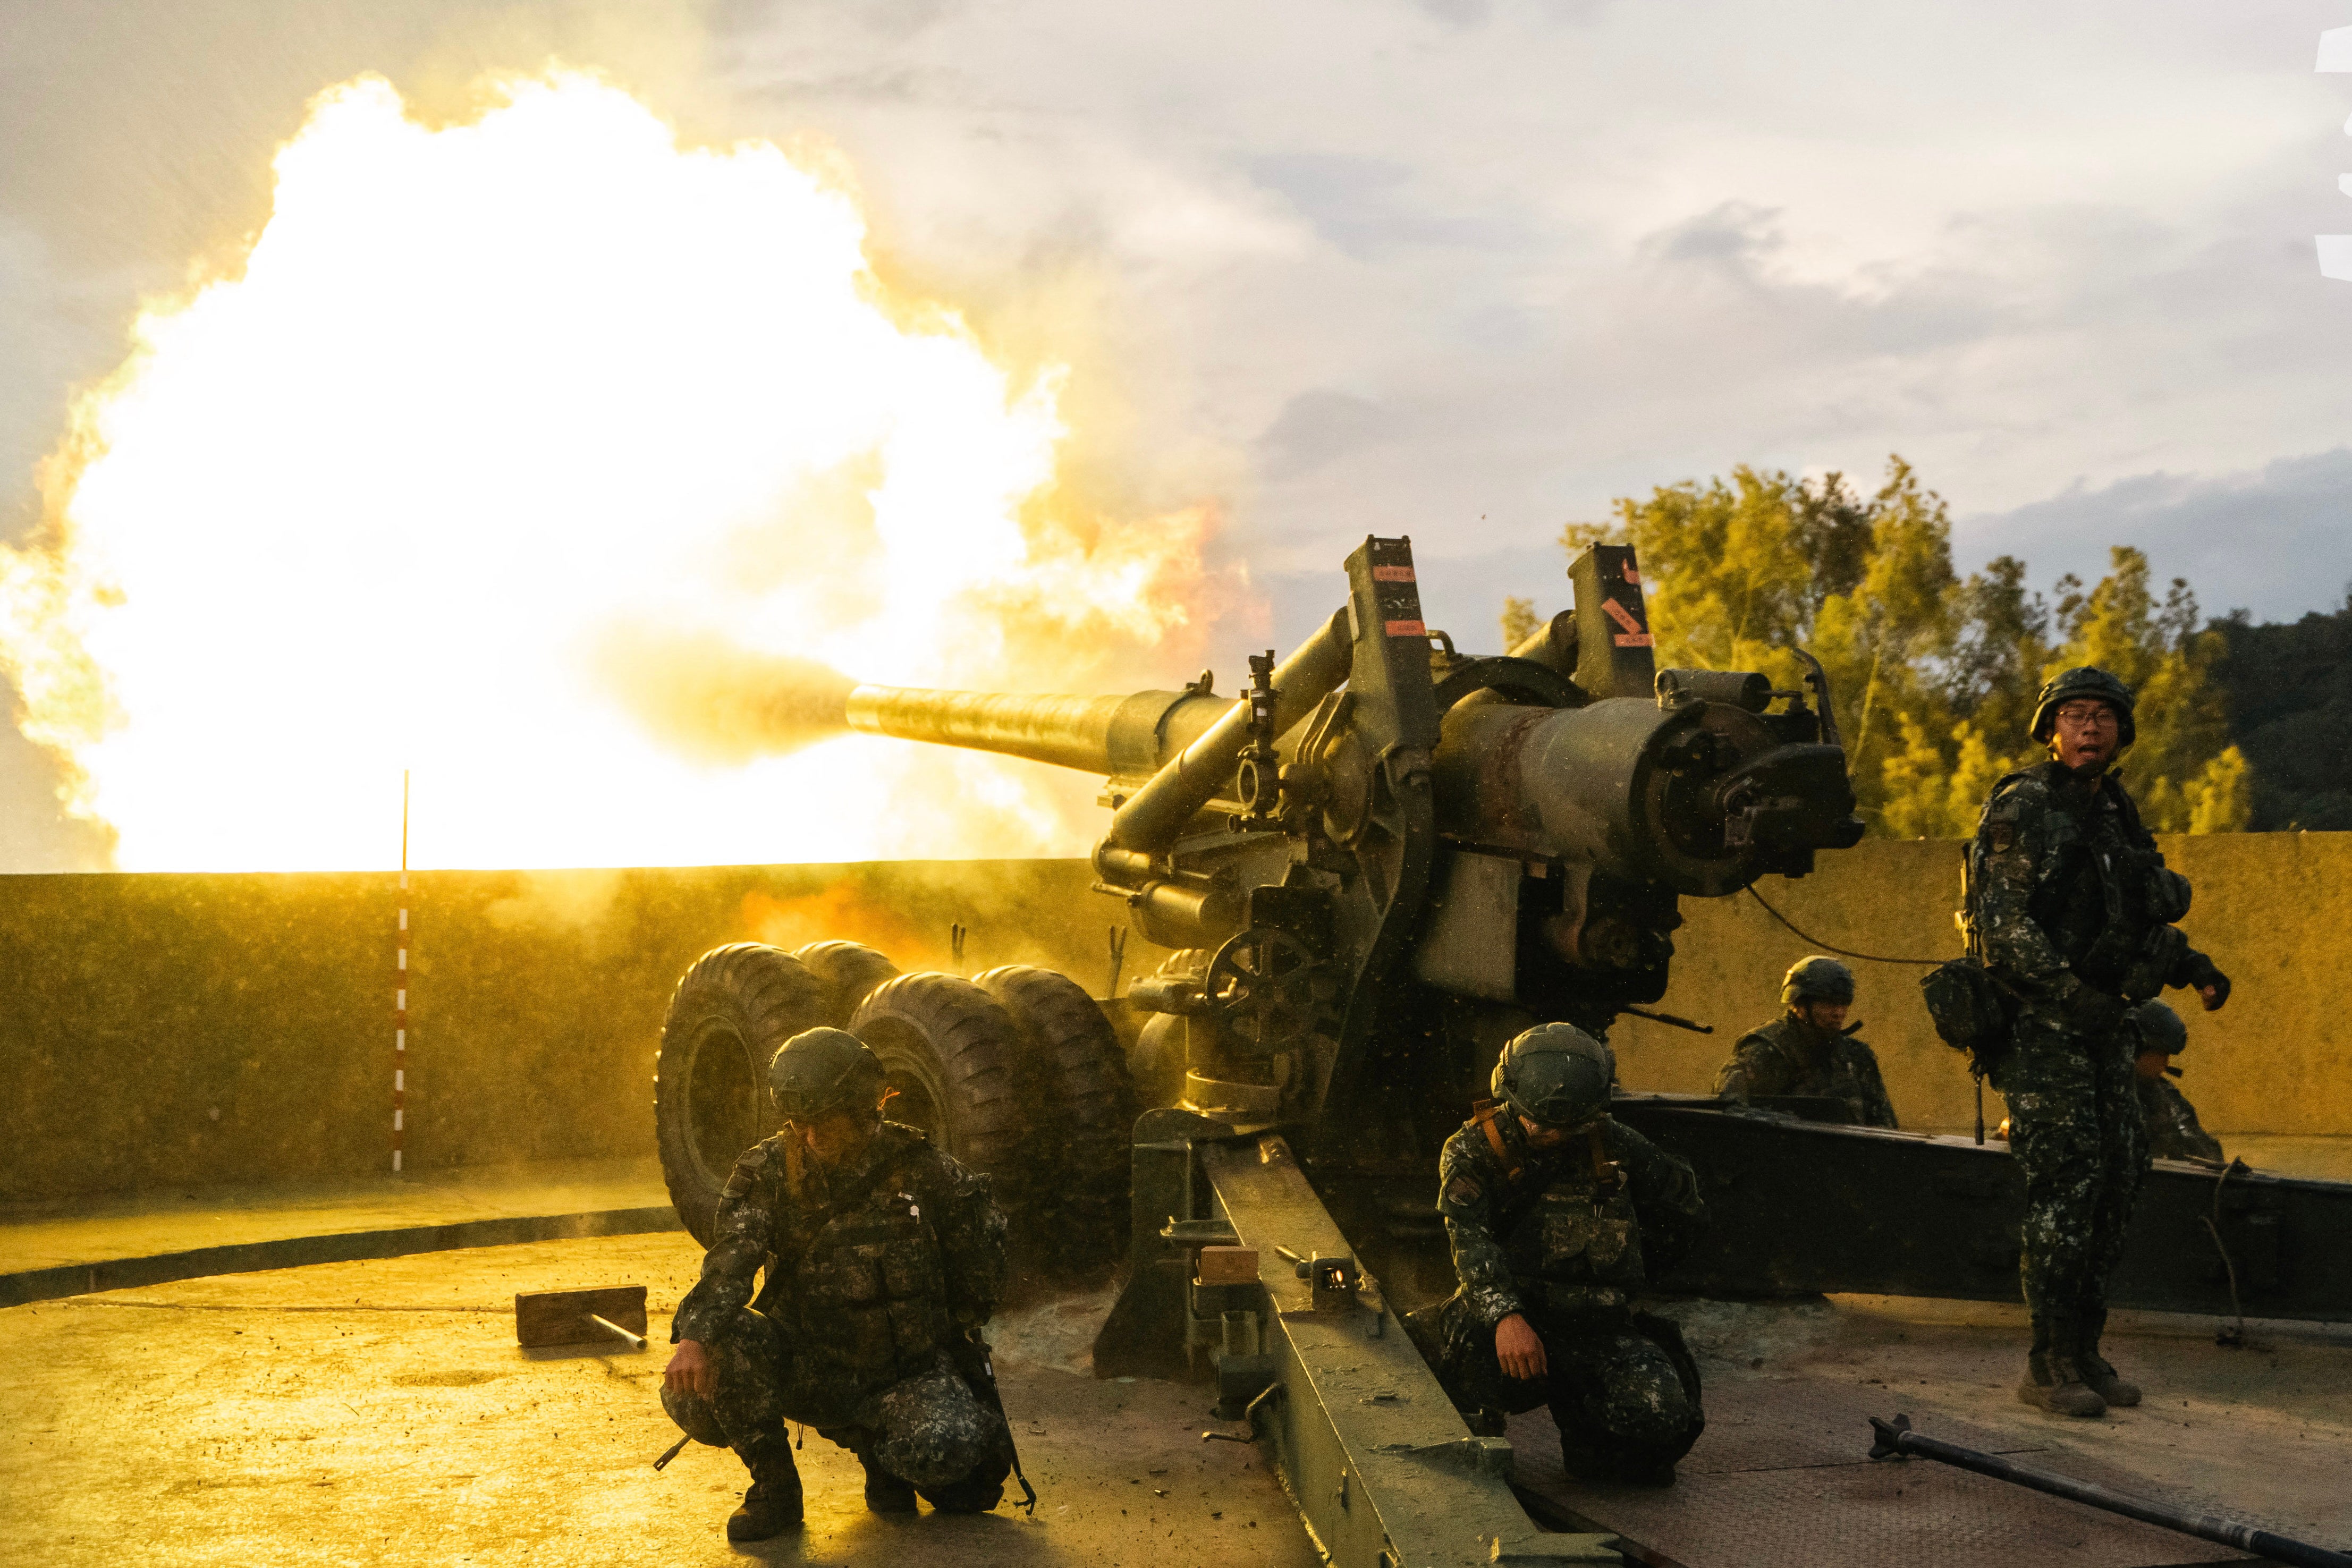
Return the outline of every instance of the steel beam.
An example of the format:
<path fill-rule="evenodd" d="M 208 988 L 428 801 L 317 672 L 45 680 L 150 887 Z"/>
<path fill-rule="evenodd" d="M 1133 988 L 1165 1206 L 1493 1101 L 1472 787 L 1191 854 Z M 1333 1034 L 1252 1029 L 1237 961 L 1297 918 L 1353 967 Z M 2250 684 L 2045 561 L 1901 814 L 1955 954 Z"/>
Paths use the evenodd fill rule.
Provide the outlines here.
<path fill-rule="evenodd" d="M 1335 1568 L 1470 1568 L 1474 1565 L 1622 1564 L 1611 1535 L 1544 1532 L 1531 1521 L 1510 1491 L 1512 1451 L 1507 1439 L 1473 1437 L 1370 1280 L 1349 1301 L 1317 1307 L 1311 1287 L 1280 1249 L 1305 1260 L 1349 1255 L 1349 1246 L 1278 1134 L 1194 1145 L 1209 1213 L 1169 1216 L 1171 1221 L 1224 1221 L 1239 1243 L 1257 1249 L 1264 1305 L 1261 1337 L 1279 1390 L 1258 1401 L 1255 1426 L 1324 1559 Z"/>

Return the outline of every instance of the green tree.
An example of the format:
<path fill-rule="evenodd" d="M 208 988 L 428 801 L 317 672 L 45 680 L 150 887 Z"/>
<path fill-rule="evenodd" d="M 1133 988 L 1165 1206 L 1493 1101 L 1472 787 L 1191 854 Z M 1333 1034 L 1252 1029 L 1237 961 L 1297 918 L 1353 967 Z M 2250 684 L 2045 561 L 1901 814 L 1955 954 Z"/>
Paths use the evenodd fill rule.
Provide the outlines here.
<path fill-rule="evenodd" d="M 1500 618 L 1503 649 L 1507 652 L 1518 646 L 1535 634 L 1544 622 L 1537 614 L 1531 598 L 1506 597 Z"/>
<path fill-rule="evenodd" d="M 2196 599 L 2179 580 L 2160 603 L 2151 594 L 2144 555 L 2118 549 L 2110 575 L 2091 590 L 2063 579 L 2055 612 L 2027 585 L 2026 563 L 2005 556 L 1962 580 L 1951 562 L 1948 506 L 1897 456 L 1879 488 L 1865 495 L 1835 472 L 1812 480 L 1739 466 L 1726 479 L 1683 483 L 1617 501 L 1612 523 L 1570 525 L 1561 540 L 1571 554 L 1601 538 L 1633 543 L 1639 552 L 1661 664 L 1761 671 L 1784 689 L 1801 677 L 1793 648 L 1811 651 L 1831 678 L 1835 711 L 1864 816 L 1876 833 L 1902 837 L 1965 835 L 1994 780 L 2040 755 L 2027 733 L 2039 685 L 2060 667 L 2096 662 L 2139 689 L 2139 742 L 2127 760 L 2150 825 L 2168 831 L 2221 831 L 2245 825 L 2252 789 L 2244 758 L 2227 744 L 2226 714 L 2215 674 L 2223 648 L 2219 633 L 2198 631 Z"/>

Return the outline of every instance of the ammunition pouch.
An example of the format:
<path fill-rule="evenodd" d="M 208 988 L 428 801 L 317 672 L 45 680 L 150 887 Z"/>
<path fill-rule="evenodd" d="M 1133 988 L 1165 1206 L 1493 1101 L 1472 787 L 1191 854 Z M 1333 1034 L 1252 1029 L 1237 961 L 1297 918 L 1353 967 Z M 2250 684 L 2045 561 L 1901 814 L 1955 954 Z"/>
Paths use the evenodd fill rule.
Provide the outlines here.
<path fill-rule="evenodd" d="M 2192 891 L 2189 879 L 2179 873 L 2158 864 L 2148 867 L 2146 894 L 2148 918 L 2170 925 L 2185 917 L 2190 908 Z"/>
<path fill-rule="evenodd" d="M 2186 935 L 2174 925 L 2167 925 L 2151 928 L 2139 956 L 2122 975 L 2117 989 L 2123 1000 L 2132 1005 L 2157 996 L 2171 975 L 2181 966 L 2190 951 Z"/>
<path fill-rule="evenodd" d="M 2095 1037 L 2106 1035 L 2120 1023 L 2126 1009 L 2120 998 L 2084 981 L 2068 994 L 2055 1010 L 2056 1016 L 2068 1030 L 2079 1035 Z"/>
<path fill-rule="evenodd" d="M 2012 1046 L 2019 1003 L 2013 993 L 1999 982 L 1979 958 L 1969 956 L 1943 963 L 1920 979 L 1925 1002 L 1938 1036 L 1951 1048 L 1969 1053 L 1973 1072 L 1990 1073 Z"/>

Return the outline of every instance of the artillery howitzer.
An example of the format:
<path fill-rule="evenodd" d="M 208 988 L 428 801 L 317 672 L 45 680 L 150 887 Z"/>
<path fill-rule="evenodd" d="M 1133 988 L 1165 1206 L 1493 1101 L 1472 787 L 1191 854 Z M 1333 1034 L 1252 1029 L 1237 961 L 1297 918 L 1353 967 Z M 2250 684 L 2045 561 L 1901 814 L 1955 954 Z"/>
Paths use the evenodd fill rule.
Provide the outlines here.
<path fill-rule="evenodd" d="M 1371 538 L 1348 558 L 1349 602 L 1286 659 L 1253 658 L 1249 691 L 1220 698 L 1208 683 L 1122 697 L 1016 695 L 838 685 L 788 695 L 792 710 L 820 727 L 987 750 L 1104 775 L 1113 820 L 1092 858 L 1097 890 L 1126 904 L 1130 927 L 1173 956 L 1114 999 L 1038 967 L 900 975 L 884 954 L 851 942 L 717 948 L 680 981 L 664 1032 L 656 1110 L 665 1175 L 687 1228 L 701 1239 L 732 1158 L 771 1125 L 760 1068 L 791 1032 L 827 1021 L 856 1030 L 885 1061 L 897 1118 L 924 1126 L 961 1160 L 991 1172 L 1017 1231 L 1071 1262 L 1128 1250 L 1125 1288 L 1094 1349 L 1097 1374 L 1213 1376 L 1221 1412 L 1265 1439 L 1326 1553 L 1353 1564 L 1617 1559 L 1591 1536 L 1542 1539 L 1507 1491 L 1508 1443 L 1471 1436 L 1397 1324 L 1395 1312 L 1452 1288 L 1433 1196 L 1436 1155 L 1513 1033 L 1559 1018 L 1595 1031 L 1664 996 L 1681 897 L 1734 894 L 1767 873 L 1797 876 L 1862 835 L 1823 674 L 1807 655 L 1806 690 L 1776 690 L 1762 674 L 1656 668 L 1633 551 L 1596 545 L 1570 567 L 1575 605 L 1504 656 L 1465 655 L 1423 624 L 1409 540 Z M 1837 1290 L 2014 1299 L 2020 1180 L 2004 1148 L 1817 1124 L 1687 1096 L 1621 1096 L 1615 1113 L 1697 1165 L 1717 1223 L 1664 1284 L 1728 1295 Z M 2352 1234 L 2352 1189 L 2263 1177 L 2241 1183 L 2217 1230 L 2270 1260 L 2273 1315 L 2352 1316 L 2352 1264 L 2281 1274 L 2279 1215 L 2315 1203 L 2325 1233 Z M 2210 1179 L 2159 1170 L 2118 1284 L 2117 1304 L 2206 1308 L 2226 1301 L 2192 1239 Z"/>
<path fill-rule="evenodd" d="M 1829 711 L 1755 674 L 1655 669 L 1639 574 L 1630 548 L 1596 545 L 1570 569 L 1578 604 L 1507 656 L 1466 656 L 1423 627 L 1409 540 L 1370 538 L 1349 559 L 1350 601 L 1285 661 L 1254 657 L 1251 690 L 1234 699 L 1194 686 L 1118 697 L 997 695 L 848 685 L 794 697 L 819 727 L 977 748 L 1105 775 L 1112 823 L 1093 856 L 1097 889 L 1127 904 L 1131 929 L 1177 956 L 1125 998 L 1147 1092 L 1137 1105 L 1117 1030 L 1076 984 L 1036 969 L 992 971 L 968 984 L 945 975 L 899 976 L 886 956 L 851 943 L 818 943 L 793 956 L 744 945 L 708 954 L 682 983 L 665 1035 L 656 1113 L 673 1197 L 699 1235 L 730 1161 L 767 1121 L 756 1084 L 778 1034 L 827 1020 L 856 1028 L 884 1057 L 898 1095 L 892 1113 L 930 1127 L 960 1156 L 994 1172 L 1013 1202 L 1123 1174 L 1132 1113 L 1167 1104 L 1233 1127 L 1294 1130 L 1313 1168 L 1433 1155 L 1507 1038 L 1538 1019 L 1564 1018 L 1601 1031 L 1619 1011 L 1664 994 L 1679 895 L 1732 894 L 1766 872 L 1803 874 L 1818 849 L 1851 845 L 1862 833 Z M 1040 1088 L 1055 1111 L 1056 1148 L 1032 1151 L 1020 1103 Z M 1028 1155 L 1064 1167 L 1038 1182 Z"/>

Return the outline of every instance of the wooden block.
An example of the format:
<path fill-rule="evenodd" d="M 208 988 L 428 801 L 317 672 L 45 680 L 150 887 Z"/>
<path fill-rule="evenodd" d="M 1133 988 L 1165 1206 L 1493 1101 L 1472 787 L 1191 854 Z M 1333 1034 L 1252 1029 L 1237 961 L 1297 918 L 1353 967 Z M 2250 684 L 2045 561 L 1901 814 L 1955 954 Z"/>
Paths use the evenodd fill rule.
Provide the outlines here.
<path fill-rule="evenodd" d="M 1197 1280 L 1203 1286 L 1253 1284 L 1259 1281 L 1259 1255 L 1257 1249 L 1249 1246 L 1212 1246 L 1201 1248 Z"/>
<path fill-rule="evenodd" d="M 601 1343 L 625 1349 L 627 1343 L 589 1320 L 593 1313 L 642 1335 L 647 1331 L 646 1288 L 639 1285 L 516 1294 L 515 1302 L 517 1341 L 523 1347 Z"/>

